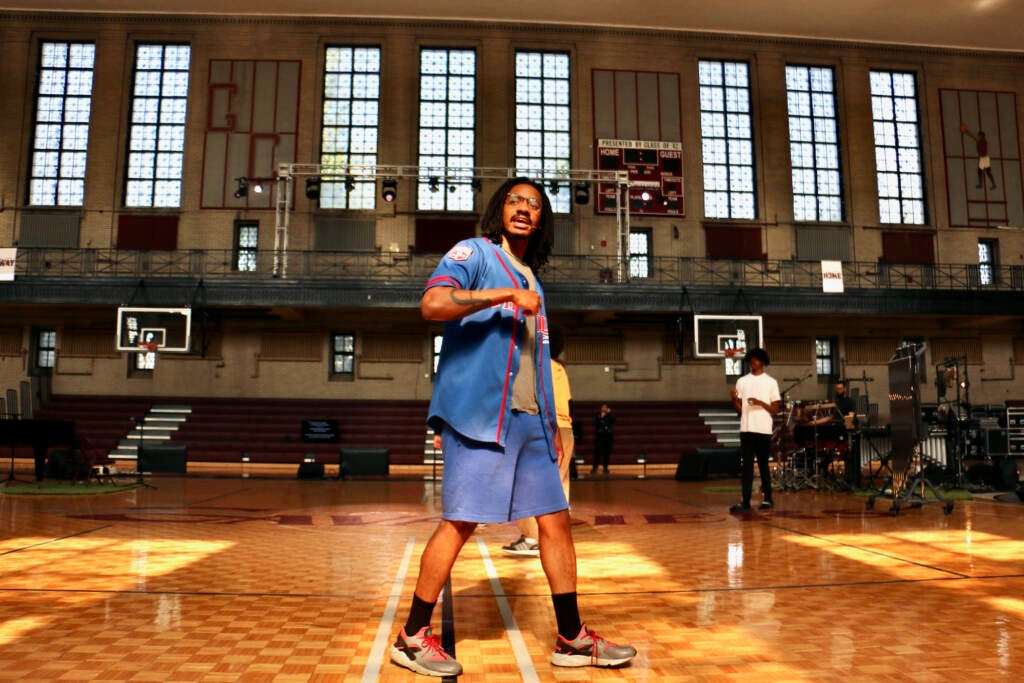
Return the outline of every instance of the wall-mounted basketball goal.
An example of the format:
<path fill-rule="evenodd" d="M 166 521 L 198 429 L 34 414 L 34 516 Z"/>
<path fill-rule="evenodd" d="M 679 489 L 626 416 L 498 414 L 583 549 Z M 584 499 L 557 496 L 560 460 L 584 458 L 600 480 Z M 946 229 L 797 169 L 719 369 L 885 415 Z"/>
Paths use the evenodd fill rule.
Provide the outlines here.
<path fill-rule="evenodd" d="M 694 357 L 699 358 L 722 358 L 737 355 L 741 356 L 752 348 L 763 348 L 764 344 L 762 316 L 702 315 L 697 313 L 694 317 Z"/>
<path fill-rule="evenodd" d="M 117 334 L 115 342 L 117 351 L 140 352 L 167 352 L 186 353 L 190 351 L 191 341 L 191 308 L 167 308 L 119 307 L 117 313 Z"/>

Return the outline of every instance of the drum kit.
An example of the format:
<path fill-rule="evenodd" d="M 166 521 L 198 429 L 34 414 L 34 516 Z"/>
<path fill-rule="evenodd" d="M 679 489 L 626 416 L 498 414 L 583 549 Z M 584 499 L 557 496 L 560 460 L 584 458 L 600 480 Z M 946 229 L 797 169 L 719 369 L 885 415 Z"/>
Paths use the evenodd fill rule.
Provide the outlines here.
<path fill-rule="evenodd" d="M 808 489 L 837 491 L 850 489 L 845 475 L 846 457 L 850 446 L 848 432 L 852 427 L 853 416 L 844 416 L 832 402 L 801 402 L 797 401 L 784 403 L 784 409 L 775 416 L 775 428 L 773 434 L 773 456 L 777 466 L 773 470 L 773 486 L 786 490 L 794 491 Z"/>

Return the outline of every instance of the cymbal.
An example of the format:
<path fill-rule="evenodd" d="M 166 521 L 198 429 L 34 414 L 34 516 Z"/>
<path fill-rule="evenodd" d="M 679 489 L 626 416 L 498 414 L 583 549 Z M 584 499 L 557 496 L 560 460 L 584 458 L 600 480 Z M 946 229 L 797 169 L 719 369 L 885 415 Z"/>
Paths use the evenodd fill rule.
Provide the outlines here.
<path fill-rule="evenodd" d="M 805 409 L 825 410 L 828 409 L 836 408 L 836 403 L 816 403 L 805 406 Z"/>

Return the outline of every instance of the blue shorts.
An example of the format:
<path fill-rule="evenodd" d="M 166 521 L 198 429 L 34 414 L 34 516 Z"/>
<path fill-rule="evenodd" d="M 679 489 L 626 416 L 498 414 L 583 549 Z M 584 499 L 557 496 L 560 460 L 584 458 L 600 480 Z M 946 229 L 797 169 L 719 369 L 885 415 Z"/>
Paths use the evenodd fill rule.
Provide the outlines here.
<path fill-rule="evenodd" d="M 442 433 L 442 449 L 444 460 L 442 487 L 443 518 L 447 520 L 486 523 L 498 523 L 565 510 L 568 506 L 560 479 L 557 461 L 552 458 L 552 448 L 544 434 L 541 416 L 512 411 L 506 446 L 469 440 L 446 425 Z"/>

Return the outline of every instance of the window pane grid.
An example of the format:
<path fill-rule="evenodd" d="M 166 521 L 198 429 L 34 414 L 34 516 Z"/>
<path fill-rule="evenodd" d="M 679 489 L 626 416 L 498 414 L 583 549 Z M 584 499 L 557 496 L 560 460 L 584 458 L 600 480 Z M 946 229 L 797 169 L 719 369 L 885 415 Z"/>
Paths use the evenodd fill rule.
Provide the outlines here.
<path fill-rule="evenodd" d="M 354 335 L 350 334 L 335 334 L 332 338 L 332 373 L 336 375 L 349 375 L 354 373 Z"/>
<path fill-rule="evenodd" d="M 550 172 L 571 169 L 570 147 L 569 54 L 518 51 L 515 62 L 516 112 L 516 172 L 532 176 L 540 171 Z M 571 192 L 569 182 L 553 182 L 546 189 L 553 211 L 557 213 L 569 213 L 571 209 Z"/>
<path fill-rule="evenodd" d="M 833 347 L 832 340 L 828 338 L 819 338 L 815 340 L 816 360 L 816 374 L 822 376 L 832 376 L 833 372 Z"/>
<path fill-rule="evenodd" d="M 630 278 L 645 278 L 649 277 L 650 271 L 650 242 L 651 236 L 649 230 L 630 231 L 628 239 L 629 251 L 628 265 Z"/>
<path fill-rule="evenodd" d="M 242 272 L 255 272 L 257 268 L 258 223 L 241 222 L 236 224 L 236 241 L 235 270 Z"/>
<path fill-rule="evenodd" d="M 150 371 L 155 369 L 157 353 L 153 352 L 135 352 L 135 369 L 142 371 Z"/>
<path fill-rule="evenodd" d="M 125 190 L 125 207 L 180 207 L 181 199 L 190 54 L 190 45 L 139 44 L 136 48 L 134 81 L 128 138 L 129 149 Z"/>
<path fill-rule="evenodd" d="M 381 57 L 379 47 L 330 46 L 326 48 L 321 136 L 321 164 L 327 166 L 376 165 L 379 139 L 380 79 Z M 376 208 L 376 184 L 372 181 L 361 180 L 347 184 L 344 178 L 334 177 L 322 179 L 319 205 L 323 208 L 365 210 Z"/>
<path fill-rule="evenodd" d="M 926 220 L 924 198 L 918 113 L 916 78 L 913 73 L 882 71 L 871 71 L 870 76 L 871 100 L 873 119 L 880 222 L 888 224 L 924 224 Z"/>
<path fill-rule="evenodd" d="M 38 75 L 32 163 L 28 185 L 28 204 L 36 206 L 81 206 L 84 202 L 84 187 L 95 55 L 95 45 L 87 43 L 45 42 L 40 45 L 40 63 Z"/>
<path fill-rule="evenodd" d="M 38 368 L 51 368 L 55 367 L 56 346 L 56 331 L 52 330 L 40 330 L 37 335 L 37 357 L 36 362 Z"/>
<path fill-rule="evenodd" d="M 978 241 L 979 281 L 981 285 L 991 285 L 994 281 L 994 269 L 996 265 L 996 242 L 983 239 Z"/>
<path fill-rule="evenodd" d="M 750 219 L 756 218 L 755 187 L 752 123 L 750 112 L 750 93 L 748 65 L 744 62 L 701 60 L 698 64 L 700 92 L 702 146 L 704 173 L 704 200 L 706 217 Z"/>
<path fill-rule="evenodd" d="M 789 120 L 792 184 L 795 221 L 843 221 L 837 125 L 832 69 L 827 67 L 786 66 L 786 77 Z"/>
<path fill-rule="evenodd" d="M 439 184 L 429 182 L 430 171 L 426 171 L 427 178 L 421 178 L 417 190 L 417 209 L 423 211 L 472 211 L 474 207 L 474 192 L 471 181 L 475 155 L 475 110 L 476 54 L 474 50 L 444 49 L 421 49 L 420 58 L 420 104 L 418 162 L 420 168 L 435 169 L 440 175 L 446 168 L 449 176 Z"/>

